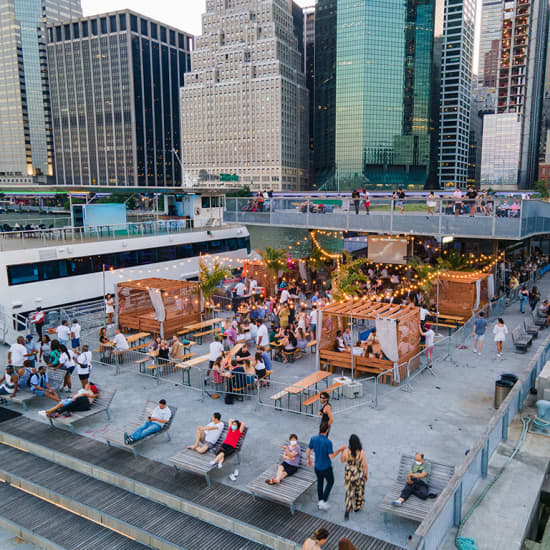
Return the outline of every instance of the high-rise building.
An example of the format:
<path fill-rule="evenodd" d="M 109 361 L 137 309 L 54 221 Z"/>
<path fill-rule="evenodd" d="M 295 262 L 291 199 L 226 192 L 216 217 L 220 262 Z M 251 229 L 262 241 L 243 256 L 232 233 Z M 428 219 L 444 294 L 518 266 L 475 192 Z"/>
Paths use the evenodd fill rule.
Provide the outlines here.
<path fill-rule="evenodd" d="M 432 67 L 435 0 L 373 0 L 366 2 L 351 0 L 320 0 L 317 4 L 315 67 L 315 168 L 317 185 L 326 189 L 348 189 L 356 187 L 393 188 L 399 186 L 422 189 L 427 183 L 430 167 Z"/>
<path fill-rule="evenodd" d="M 311 167 L 313 164 L 313 151 L 314 147 L 313 134 L 314 109 L 315 101 L 315 10 L 315 6 L 303 8 L 304 26 L 304 71 L 306 75 L 306 86 L 309 92 L 309 137 L 310 159 Z"/>
<path fill-rule="evenodd" d="M 48 27 L 48 55 L 55 150 L 55 172 L 58 185 L 141 187 L 172 187 L 181 185 L 181 169 L 178 159 L 181 144 L 179 100 L 180 87 L 184 84 L 184 74 L 189 68 L 193 36 L 128 10 L 83 18 L 69 23 Z"/>
<path fill-rule="evenodd" d="M 503 0 L 501 4 L 501 35 L 498 67 L 496 112 L 484 118 L 481 182 L 484 186 L 499 186 L 503 189 L 526 189 L 531 187 L 538 174 L 539 139 L 546 56 L 548 0 Z"/>
<path fill-rule="evenodd" d="M 496 87 L 496 75 L 498 63 L 499 47 L 502 31 L 502 0 L 482 0 L 482 7 L 480 27 L 479 59 L 478 78 L 478 82 L 479 86 L 492 88 Z"/>
<path fill-rule="evenodd" d="M 49 183 L 53 174 L 53 150 L 46 61 L 46 24 L 69 20 L 82 15 L 80 0 L 0 0 L 0 184 Z"/>
<path fill-rule="evenodd" d="M 470 132 L 470 111 L 472 88 L 472 71 L 476 4 L 475 0 L 445 0 L 443 14 L 442 54 L 441 60 L 439 135 L 439 183 L 441 187 L 465 187 L 467 182 Z"/>
<path fill-rule="evenodd" d="M 185 77 L 185 86 L 181 94 L 182 130 L 182 159 L 185 171 L 189 176 L 200 180 L 241 182 L 255 189 L 292 190 L 308 187 L 308 96 L 301 49 L 295 29 L 298 24 L 294 5 L 288 0 L 207 0 L 201 36 L 197 37 L 196 48 L 191 57 L 191 71 Z"/>

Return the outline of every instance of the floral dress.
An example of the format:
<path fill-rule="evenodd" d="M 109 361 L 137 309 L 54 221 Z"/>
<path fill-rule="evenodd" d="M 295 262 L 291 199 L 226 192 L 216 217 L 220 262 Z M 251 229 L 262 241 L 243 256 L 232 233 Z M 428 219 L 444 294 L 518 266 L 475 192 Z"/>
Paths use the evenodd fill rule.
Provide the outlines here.
<path fill-rule="evenodd" d="M 345 507 L 347 511 L 351 510 L 358 511 L 364 507 L 364 501 L 365 485 L 363 467 L 361 457 L 361 453 L 359 452 L 357 457 L 352 456 L 351 454 L 346 462 L 344 479 L 345 481 Z"/>

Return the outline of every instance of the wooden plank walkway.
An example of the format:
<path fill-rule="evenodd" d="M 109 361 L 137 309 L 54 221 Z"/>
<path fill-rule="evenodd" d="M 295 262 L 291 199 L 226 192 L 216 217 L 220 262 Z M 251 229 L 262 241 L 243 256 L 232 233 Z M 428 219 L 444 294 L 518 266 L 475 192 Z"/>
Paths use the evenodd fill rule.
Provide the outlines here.
<path fill-rule="evenodd" d="M 128 460 L 127 452 L 117 449 L 111 449 L 98 441 L 63 430 L 52 430 L 48 425 L 22 416 L 0 424 L 0 431 L 99 466 L 103 468 L 206 507 L 242 522 L 301 544 L 316 529 L 324 525 L 329 531 L 331 536 L 323 550 L 337 550 L 339 538 L 348 537 L 360 550 L 398 550 L 397 546 L 326 520 L 299 511 L 292 515 L 286 505 L 261 500 L 254 500 L 250 493 L 216 482 L 207 488 L 203 478 L 180 471 L 175 478 L 172 466 L 154 461 L 142 456 Z"/>

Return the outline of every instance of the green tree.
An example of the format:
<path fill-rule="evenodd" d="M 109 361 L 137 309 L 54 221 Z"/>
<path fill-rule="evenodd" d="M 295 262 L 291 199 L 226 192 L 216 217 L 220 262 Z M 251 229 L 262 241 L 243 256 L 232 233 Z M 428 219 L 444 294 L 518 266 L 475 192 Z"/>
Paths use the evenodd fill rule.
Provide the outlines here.
<path fill-rule="evenodd" d="M 249 186 L 247 185 L 243 185 L 241 189 L 235 190 L 225 194 L 228 197 L 250 197 L 251 195 L 251 191 Z"/>
<path fill-rule="evenodd" d="M 547 182 L 543 180 L 539 180 L 534 183 L 534 191 L 538 193 L 540 193 L 541 198 L 547 198 L 550 196 L 548 188 Z"/>
<path fill-rule="evenodd" d="M 339 268 L 341 269 L 335 271 L 332 278 L 332 292 L 335 299 L 339 300 L 354 296 L 360 296 L 364 293 L 362 287 L 359 283 L 367 281 L 369 279 L 363 271 L 363 266 L 369 262 L 368 258 L 360 258 L 353 260 L 350 254 L 344 251 L 344 256 L 347 262 Z"/>
<path fill-rule="evenodd" d="M 200 287 L 204 301 L 208 303 L 214 294 L 216 288 L 229 274 L 229 270 L 221 266 L 217 259 L 210 270 L 207 265 L 201 261 L 199 261 L 199 281 Z"/>

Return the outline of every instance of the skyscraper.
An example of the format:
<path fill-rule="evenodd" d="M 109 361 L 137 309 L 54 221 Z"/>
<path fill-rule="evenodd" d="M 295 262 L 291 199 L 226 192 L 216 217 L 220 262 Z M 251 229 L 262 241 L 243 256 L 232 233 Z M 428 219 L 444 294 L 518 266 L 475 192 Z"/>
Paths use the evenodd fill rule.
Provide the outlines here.
<path fill-rule="evenodd" d="M 475 20 L 475 0 L 446 0 L 444 4 L 441 67 L 440 109 L 439 126 L 439 183 L 441 187 L 466 187 L 468 173 L 469 142 L 470 130 L 470 111 L 472 88 L 472 72 Z"/>
<path fill-rule="evenodd" d="M 197 38 L 197 46 L 191 57 L 192 70 L 185 77 L 185 86 L 181 94 L 182 130 L 182 159 L 185 172 L 198 180 L 231 181 L 249 185 L 254 189 L 303 189 L 308 183 L 308 98 L 302 57 L 294 25 L 300 26 L 293 16 L 296 11 L 289 0 L 228 0 L 224 1 L 206 0 L 206 12 L 203 16 L 203 34 Z"/>
<path fill-rule="evenodd" d="M 309 93 L 309 141 L 311 165 L 313 165 L 313 126 L 314 116 L 315 94 L 314 84 L 315 82 L 315 6 L 303 8 L 304 26 L 304 69 L 306 76 L 306 83 Z"/>
<path fill-rule="evenodd" d="M 48 183 L 53 175 L 53 154 L 46 60 L 46 44 L 45 25 L 81 16 L 82 12 L 80 0 L 0 0 L 0 183 L 6 184 L 37 183 Z"/>
<path fill-rule="evenodd" d="M 178 30 L 128 10 L 84 18 L 48 28 L 48 54 L 55 149 L 56 180 L 58 185 L 168 187 L 181 186 L 181 168 L 177 158 L 181 143 L 179 96 L 185 73 L 189 68 L 193 37 Z"/>
<path fill-rule="evenodd" d="M 499 47 L 502 30 L 502 0 L 482 0 L 482 7 L 480 29 L 479 61 L 478 76 L 478 80 L 479 86 L 494 88 L 496 87 L 496 75 L 498 63 Z"/>
<path fill-rule="evenodd" d="M 435 0 L 373 0 L 366 2 L 351 0 L 320 0 L 317 5 L 315 68 L 315 98 L 316 102 L 314 128 L 316 184 L 325 189 L 348 189 L 356 187 L 385 188 L 398 187 L 423 188 L 428 180 L 430 165 L 431 114 L 430 110 Z"/>
<path fill-rule="evenodd" d="M 488 115 L 484 118 L 481 184 L 487 186 L 500 186 L 504 189 L 530 188 L 537 176 L 538 153 L 546 51 L 548 4 L 547 0 L 501 0 L 501 33 L 498 68 L 496 113 Z"/>

